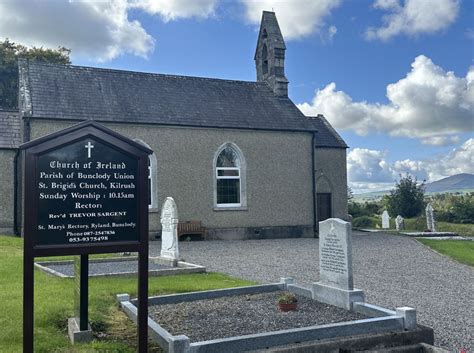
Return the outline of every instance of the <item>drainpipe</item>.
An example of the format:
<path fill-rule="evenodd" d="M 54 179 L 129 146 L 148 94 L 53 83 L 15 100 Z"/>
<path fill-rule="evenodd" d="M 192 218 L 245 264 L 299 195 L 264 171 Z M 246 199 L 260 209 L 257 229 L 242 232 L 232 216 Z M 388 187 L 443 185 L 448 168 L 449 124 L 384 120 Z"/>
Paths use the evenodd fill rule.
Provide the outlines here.
<path fill-rule="evenodd" d="M 312 147 L 311 145 L 312 153 L 312 186 L 313 208 L 313 227 L 314 237 L 316 237 L 317 229 L 317 213 L 316 196 L 315 175 L 315 138 L 316 132 L 313 132 L 312 137 Z"/>
<path fill-rule="evenodd" d="M 14 160 L 13 159 L 14 165 L 14 208 L 13 213 L 14 211 L 13 218 L 13 229 L 14 233 L 16 236 L 20 236 L 20 234 L 18 222 L 18 159 L 20 151 L 18 148 L 15 153 Z"/>
<path fill-rule="evenodd" d="M 30 125 L 30 119 L 27 117 L 23 117 L 24 121 L 24 133 L 23 142 L 27 142 L 30 141 L 31 136 Z"/>
<path fill-rule="evenodd" d="M 18 196 L 19 192 L 18 171 L 18 162 L 20 153 L 20 149 L 17 149 L 14 159 L 14 216 L 13 223 L 14 221 L 14 226 L 13 230 L 15 235 L 21 236 L 19 224 L 18 213 L 19 209 Z M 23 142 L 28 142 L 31 138 L 30 118 L 23 116 L 24 121 L 23 122 L 24 126 L 23 130 L 24 134 L 23 135 Z"/>

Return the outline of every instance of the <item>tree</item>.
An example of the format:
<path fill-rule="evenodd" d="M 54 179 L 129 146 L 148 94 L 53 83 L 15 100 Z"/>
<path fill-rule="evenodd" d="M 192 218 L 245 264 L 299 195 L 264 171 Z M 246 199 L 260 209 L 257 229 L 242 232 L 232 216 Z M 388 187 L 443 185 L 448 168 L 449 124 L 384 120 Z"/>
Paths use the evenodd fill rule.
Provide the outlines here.
<path fill-rule="evenodd" d="M 21 58 L 42 62 L 64 64 L 70 64 L 70 57 L 71 50 L 64 47 L 58 47 L 58 49 L 47 49 L 34 47 L 30 48 L 20 44 L 17 44 L 7 39 L 0 43 L 0 107 L 14 109 L 18 107 L 18 59 Z"/>
<path fill-rule="evenodd" d="M 418 183 L 417 179 L 408 174 L 404 178 L 401 174 L 400 179 L 396 184 L 395 189 L 391 190 L 389 195 L 384 196 L 383 200 L 390 214 L 394 216 L 399 215 L 406 218 L 414 217 L 420 215 L 423 211 L 425 207 L 424 195 L 425 193 L 425 181 Z"/>
<path fill-rule="evenodd" d="M 354 196 L 352 188 L 349 186 L 347 186 L 347 196 L 348 202 L 351 202 L 354 198 Z"/>

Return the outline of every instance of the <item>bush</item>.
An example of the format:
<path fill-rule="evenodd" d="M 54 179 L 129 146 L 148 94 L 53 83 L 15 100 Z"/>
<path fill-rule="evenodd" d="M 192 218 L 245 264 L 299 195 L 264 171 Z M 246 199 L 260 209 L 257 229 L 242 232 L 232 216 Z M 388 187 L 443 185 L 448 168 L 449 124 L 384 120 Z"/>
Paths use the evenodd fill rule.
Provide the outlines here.
<path fill-rule="evenodd" d="M 474 223 L 474 194 L 473 192 L 464 195 L 457 193 L 447 193 L 432 195 L 431 194 L 428 200 L 432 205 L 435 211 L 435 220 L 440 221 L 455 223 L 465 223 L 470 224 Z"/>
<path fill-rule="evenodd" d="M 456 222 L 456 217 L 454 213 L 450 211 L 437 211 L 436 209 L 435 213 L 435 217 L 436 221 L 441 221 L 453 223 Z"/>
<path fill-rule="evenodd" d="M 366 216 L 362 216 L 353 219 L 352 224 L 354 228 L 375 228 L 376 224 L 376 220 L 372 217 Z"/>
<path fill-rule="evenodd" d="M 357 203 L 359 202 L 349 202 L 348 207 L 348 211 L 352 216 L 354 218 L 365 216 L 373 216 L 377 215 L 381 213 L 381 206 L 379 203 L 373 202 Z"/>
<path fill-rule="evenodd" d="M 474 223 L 474 193 L 469 193 L 471 194 L 461 196 L 454 199 L 451 211 L 454 215 L 454 221 L 461 223 Z"/>

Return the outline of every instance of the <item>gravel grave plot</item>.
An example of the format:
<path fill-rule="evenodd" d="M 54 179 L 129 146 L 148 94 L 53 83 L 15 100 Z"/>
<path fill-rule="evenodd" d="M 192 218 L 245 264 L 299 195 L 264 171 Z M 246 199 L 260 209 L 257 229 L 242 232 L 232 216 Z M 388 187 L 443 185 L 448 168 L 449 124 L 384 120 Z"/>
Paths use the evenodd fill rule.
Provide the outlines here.
<path fill-rule="evenodd" d="M 291 312 L 279 312 L 276 301 L 281 292 L 276 292 L 247 295 L 243 295 L 162 305 L 154 305 L 149 307 L 149 316 L 173 335 L 186 335 L 194 342 L 204 341 L 214 339 L 303 327 L 363 319 L 367 317 L 360 314 L 351 312 L 344 309 L 318 302 L 306 297 L 298 296 L 298 310 Z"/>
<path fill-rule="evenodd" d="M 89 262 L 89 275 L 96 275 L 116 273 L 137 272 L 138 270 L 138 260 L 131 260 L 127 261 L 121 261 L 99 262 Z M 45 265 L 43 262 L 42 266 L 49 268 L 55 271 L 63 274 L 67 276 L 74 276 L 74 267 L 73 263 L 67 264 L 55 264 Z M 153 261 L 149 261 L 149 270 L 154 270 L 171 269 L 171 266 L 156 263 Z"/>
<path fill-rule="evenodd" d="M 435 333 L 435 344 L 453 352 L 459 352 L 462 347 L 469 352 L 474 352 L 474 268 L 457 262 L 434 252 L 410 237 L 376 233 L 366 233 L 353 231 L 353 258 L 354 286 L 365 291 L 366 302 L 392 309 L 402 306 L 410 306 L 416 309 L 419 323 L 433 328 Z M 263 283 L 279 282 L 281 277 L 294 277 L 297 284 L 307 286 L 319 279 L 319 239 L 299 239 L 275 239 L 261 240 L 180 242 L 180 255 L 187 261 L 205 266 L 208 271 L 221 272 L 234 276 Z M 159 241 L 150 242 L 150 255 L 158 256 L 162 245 Z"/>

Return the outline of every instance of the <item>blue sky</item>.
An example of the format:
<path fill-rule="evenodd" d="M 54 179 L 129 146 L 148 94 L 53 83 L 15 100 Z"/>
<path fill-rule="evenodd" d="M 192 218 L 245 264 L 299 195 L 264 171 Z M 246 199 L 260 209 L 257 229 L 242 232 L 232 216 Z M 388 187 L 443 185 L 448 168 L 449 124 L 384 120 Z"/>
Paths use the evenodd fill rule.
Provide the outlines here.
<path fill-rule="evenodd" d="M 351 147 L 348 153 L 348 171 L 350 184 L 356 192 L 389 188 L 399 174 L 407 172 L 430 181 L 462 172 L 474 173 L 474 1 L 468 0 L 238 0 L 164 0 L 64 1 L 2 0 L 0 4 L 0 37 L 30 45 L 53 47 L 63 45 L 72 49 L 72 64 L 152 72 L 243 80 L 255 80 L 254 54 L 261 11 L 274 9 L 287 44 L 285 73 L 290 82 L 288 95 L 306 115 L 323 113 Z"/>

